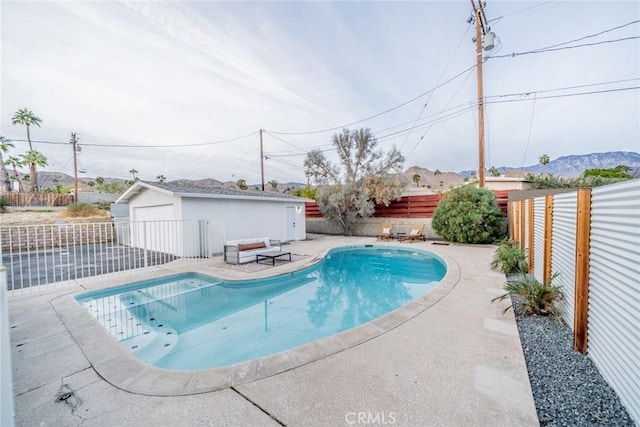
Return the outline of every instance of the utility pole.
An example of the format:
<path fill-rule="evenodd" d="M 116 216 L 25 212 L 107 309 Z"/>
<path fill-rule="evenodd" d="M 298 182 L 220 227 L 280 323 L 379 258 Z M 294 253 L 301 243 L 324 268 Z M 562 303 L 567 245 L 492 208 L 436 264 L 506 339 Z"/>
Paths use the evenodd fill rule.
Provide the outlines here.
<path fill-rule="evenodd" d="M 265 191 L 264 170 L 264 164 L 263 143 L 263 131 L 264 130 L 260 129 L 260 149 L 261 169 L 261 188 L 263 192 Z"/>
<path fill-rule="evenodd" d="M 78 203 L 78 180 L 77 157 L 77 140 L 76 133 L 72 131 L 71 135 L 71 139 L 70 143 L 72 144 L 73 155 L 74 171 L 74 203 Z"/>
<path fill-rule="evenodd" d="M 478 0 L 478 5 L 476 6 L 475 0 L 470 0 L 473 8 L 473 20 L 475 21 L 476 33 L 475 39 L 477 60 L 477 82 L 478 104 L 478 141 L 479 163 L 478 169 L 479 187 L 482 188 L 485 186 L 485 161 L 484 157 L 485 147 L 484 139 L 485 135 L 484 126 L 484 106 L 482 65 L 483 61 L 483 45 L 485 41 L 485 35 L 491 41 L 484 46 L 485 51 L 493 48 L 493 33 L 488 32 L 490 29 L 487 24 L 484 12 L 484 6 L 481 0 Z"/>

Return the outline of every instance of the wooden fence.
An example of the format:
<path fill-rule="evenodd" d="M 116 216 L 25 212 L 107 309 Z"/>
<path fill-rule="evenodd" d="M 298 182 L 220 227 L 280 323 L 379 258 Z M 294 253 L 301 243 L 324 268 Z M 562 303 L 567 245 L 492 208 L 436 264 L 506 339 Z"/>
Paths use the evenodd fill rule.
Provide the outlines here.
<path fill-rule="evenodd" d="M 375 207 L 374 217 L 403 218 L 432 218 L 437 206 L 446 194 L 435 194 L 429 195 L 405 196 L 393 201 L 387 206 L 378 203 Z M 305 205 L 306 218 L 322 218 L 322 214 L 320 211 L 316 202 L 310 202 Z M 499 191 L 495 191 L 498 199 L 498 205 L 505 215 L 507 211 L 508 196 L 509 190 L 503 190 Z"/>
<path fill-rule="evenodd" d="M 50 207 L 67 206 L 73 203 L 73 195 L 50 193 L 27 193 L 8 192 L 0 194 L 0 198 L 5 199 L 5 206 L 22 207 L 32 206 L 35 207 Z"/>

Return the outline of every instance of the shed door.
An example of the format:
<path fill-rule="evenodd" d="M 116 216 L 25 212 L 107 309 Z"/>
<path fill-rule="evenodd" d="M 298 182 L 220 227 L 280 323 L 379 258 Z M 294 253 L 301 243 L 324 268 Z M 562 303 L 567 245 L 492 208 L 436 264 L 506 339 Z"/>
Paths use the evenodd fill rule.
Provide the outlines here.
<path fill-rule="evenodd" d="M 286 235 L 287 241 L 291 241 L 296 240 L 296 222 L 295 224 L 296 216 L 296 211 L 295 207 L 287 206 L 286 208 L 286 212 L 287 230 Z"/>
<path fill-rule="evenodd" d="M 174 213 L 173 204 L 166 204 L 168 205 L 150 206 L 138 207 L 134 207 L 133 212 L 134 216 L 133 216 L 132 220 L 137 221 L 154 221 L 171 220 L 175 220 Z"/>

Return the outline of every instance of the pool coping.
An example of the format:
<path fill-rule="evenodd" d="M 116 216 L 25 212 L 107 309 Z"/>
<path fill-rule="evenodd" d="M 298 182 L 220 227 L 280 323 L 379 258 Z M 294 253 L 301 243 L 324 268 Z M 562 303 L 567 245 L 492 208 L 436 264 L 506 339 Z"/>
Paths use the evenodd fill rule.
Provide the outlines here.
<path fill-rule="evenodd" d="M 393 311 L 361 325 L 331 336 L 278 353 L 249 361 L 223 367 L 192 371 L 173 371 L 152 366 L 139 359 L 114 340 L 113 336 L 88 313 L 80 305 L 75 299 L 77 295 L 88 292 L 84 289 L 55 298 L 50 303 L 90 364 L 101 377 L 115 387 L 132 393 L 153 396 L 185 396 L 209 392 L 248 383 L 294 369 L 367 342 L 405 323 L 427 310 L 447 295 L 460 281 L 460 267 L 452 258 L 442 253 L 420 248 L 441 258 L 448 269 L 443 279 L 424 295 Z M 301 263 L 299 269 L 303 269 L 321 260 L 330 249 L 326 249 L 306 262 Z M 98 290 L 122 284 L 117 278 L 90 289 Z M 196 265 L 190 267 L 188 271 L 208 275 L 212 273 Z M 174 275 L 175 271 L 168 270 L 150 275 L 156 278 Z M 270 276 L 280 275 L 283 271 L 278 271 Z"/>

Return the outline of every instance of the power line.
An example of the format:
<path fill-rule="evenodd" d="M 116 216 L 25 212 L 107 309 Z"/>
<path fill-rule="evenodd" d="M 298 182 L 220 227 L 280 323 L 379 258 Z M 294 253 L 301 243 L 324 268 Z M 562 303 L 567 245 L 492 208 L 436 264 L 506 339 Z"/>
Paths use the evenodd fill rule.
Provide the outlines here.
<path fill-rule="evenodd" d="M 623 41 L 638 39 L 640 38 L 640 36 L 630 36 L 632 37 L 621 38 L 612 40 L 608 40 L 599 42 L 589 43 L 579 45 L 554 48 L 542 48 L 534 50 L 522 52 L 514 52 L 510 54 L 489 56 L 488 55 L 487 59 L 491 59 L 506 58 L 520 56 L 529 54 L 533 54 L 558 51 L 599 45 L 613 43 Z"/>
<path fill-rule="evenodd" d="M 523 52 L 516 52 L 505 55 L 493 55 L 488 57 L 487 59 L 513 57 L 522 55 L 554 51 L 584 47 L 630 40 L 636 39 L 640 38 L 639 36 L 634 36 L 616 39 L 578 45 L 572 46 L 566 46 L 566 45 L 605 34 L 640 22 L 640 20 L 635 20 L 624 24 L 578 38 L 568 41 L 544 47 Z"/>
<path fill-rule="evenodd" d="M 473 65 L 446 81 L 425 92 L 414 97 L 398 105 L 376 114 L 362 119 L 335 127 L 311 131 L 299 132 L 270 131 L 271 134 L 292 135 L 305 135 L 329 132 L 345 128 L 383 115 L 396 110 L 409 104 L 417 100 L 442 87 L 461 76 L 465 73 L 475 68 L 477 65 Z"/>
<path fill-rule="evenodd" d="M 117 148 L 175 148 L 190 147 L 212 145 L 236 141 L 258 134 L 258 130 L 254 132 L 234 138 L 201 143 L 169 145 L 147 145 L 125 144 L 111 144 L 85 143 L 79 145 L 84 146 Z M 66 145 L 70 143 L 67 142 L 38 140 L 31 140 L 32 143 L 55 144 L 57 145 L 62 144 Z M 11 139 L 12 141 L 23 142 L 29 142 L 25 139 Z"/>
<path fill-rule="evenodd" d="M 472 25 L 468 24 L 466 29 L 459 41 L 453 53 L 440 76 L 436 85 L 438 85 L 444 76 L 456 55 L 463 41 L 466 37 L 468 32 Z M 426 109 L 435 91 L 430 93 L 430 94 L 427 100 L 418 114 L 414 122 L 414 126 L 416 122 L 417 123 L 423 113 Z M 401 145 L 400 150 L 404 147 L 409 137 L 410 133 L 407 133 L 405 139 Z"/>
<path fill-rule="evenodd" d="M 568 94 L 556 95 L 552 95 L 540 97 L 537 97 L 537 99 L 548 99 L 568 97 L 597 94 L 617 92 L 640 89 L 640 86 L 629 87 L 612 89 L 597 91 L 581 92 Z M 530 101 L 530 99 L 523 98 L 525 99 L 496 100 L 494 101 L 488 101 L 485 103 L 492 103 L 490 104 L 501 103 L 515 102 L 526 101 Z M 532 94 L 536 94 L 536 92 L 532 92 L 523 94 L 523 96 Z"/>
<path fill-rule="evenodd" d="M 552 89 L 547 89 L 535 91 L 507 94 L 487 96 L 484 98 L 497 98 L 501 97 L 522 96 L 529 95 L 533 93 L 541 93 L 558 91 L 581 88 L 598 86 L 610 84 L 620 83 L 640 80 L 640 77 L 636 77 L 634 78 L 624 79 L 605 82 L 594 83 L 572 86 L 565 87 Z"/>
<path fill-rule="evenodd" d="M 555 0 L 550 0 L 545 2 L 528 7 L 508 14 L 500 16 L 496 18 L 487 21 L 487 23 L 496 22 L 506 17 L 521 13 L 525 11 L 545 5 L 553 2 Z"/>

